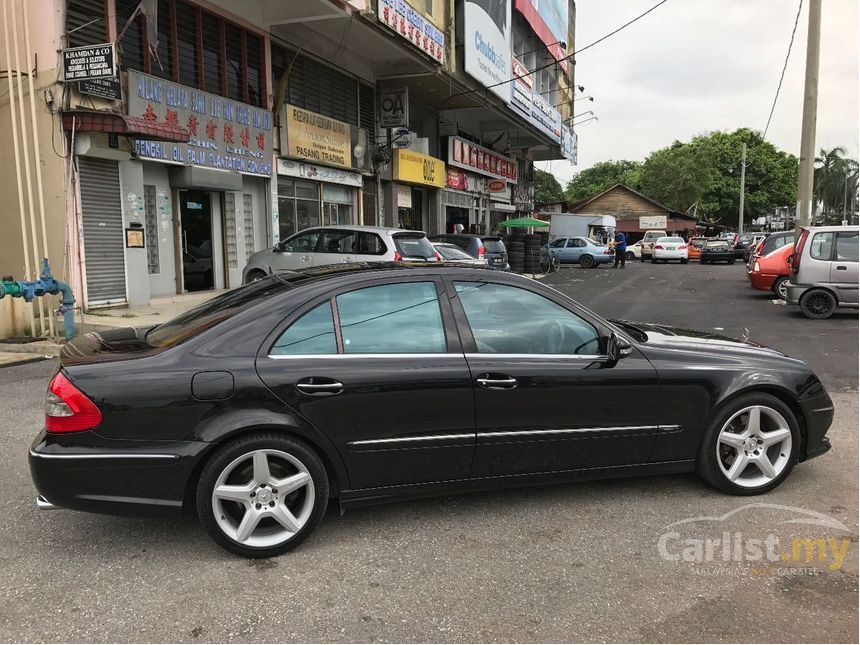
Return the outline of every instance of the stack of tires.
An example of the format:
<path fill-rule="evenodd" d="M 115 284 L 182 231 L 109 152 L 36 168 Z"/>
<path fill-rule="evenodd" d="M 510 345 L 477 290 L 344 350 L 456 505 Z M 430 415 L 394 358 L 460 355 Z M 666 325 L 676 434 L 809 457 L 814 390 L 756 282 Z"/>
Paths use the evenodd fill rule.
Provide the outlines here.
<path fill-rule="evenodd" d="M 537 234 L 530 234 L 525 236 L 524 249 L 525 253 L 524 262 L 524 273 L 540 273 L 539 265 L 540 261 L 541 235 Z"/>
<path fill-rule="evenodd" d="M 524 235 L 520 232 L 512 232 L 507 240 L 506 245 L 508 252 L 509 263 L 512 271 L 518 273 L 524 273 L 525 243 Z"/>

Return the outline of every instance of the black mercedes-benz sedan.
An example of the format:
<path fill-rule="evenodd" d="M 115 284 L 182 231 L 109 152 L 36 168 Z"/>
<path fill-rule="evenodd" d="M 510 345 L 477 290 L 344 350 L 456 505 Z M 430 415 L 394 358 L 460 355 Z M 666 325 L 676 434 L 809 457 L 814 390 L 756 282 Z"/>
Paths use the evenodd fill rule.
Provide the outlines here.
<path fill-rule="evenodd" d="M 343 508 L 388 500 L 530 484 L 622 476 L 695 471 L 718 490 L 740 495 L 764 493 L 782 482 L 796 464 L 827 451 L 833 405 L 821 382 L 803 362 L 754 343 L 650 324 L 606 320 L 553 289 L 524 277 L 478 268 L 381 264 L 326 267 L 277 274 L 223 294 L 158 327 L 86 334 L 65 345 L 47 393 L 44 428 L 33 441 L 28 458 L 40 506 L 110 513 L 137 513 L 143 510 L 195 514 L 216 542 L 238 555 L 267 558 L 296 546 L 315 528 L 332 498 Z"/>

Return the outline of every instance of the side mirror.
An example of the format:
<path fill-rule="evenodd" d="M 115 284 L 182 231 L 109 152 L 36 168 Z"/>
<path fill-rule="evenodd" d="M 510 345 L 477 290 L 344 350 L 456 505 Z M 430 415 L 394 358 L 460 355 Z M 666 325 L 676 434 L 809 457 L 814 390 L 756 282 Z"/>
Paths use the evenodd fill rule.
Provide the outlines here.
<path fill-rule="evenodd" d="M 616 362 L 625 356 L 632 354 L 632 346 L 630 342 L 624 338 L 613 332 L 607 340 L 607 355 L 610 362 Z"/>
<path fill-rule="evenodd" d="M 281 244 L 277 244 L 279 245 L 275 245 L 272 250 L 273 253 L 282 253 L 283 251 Z"/>

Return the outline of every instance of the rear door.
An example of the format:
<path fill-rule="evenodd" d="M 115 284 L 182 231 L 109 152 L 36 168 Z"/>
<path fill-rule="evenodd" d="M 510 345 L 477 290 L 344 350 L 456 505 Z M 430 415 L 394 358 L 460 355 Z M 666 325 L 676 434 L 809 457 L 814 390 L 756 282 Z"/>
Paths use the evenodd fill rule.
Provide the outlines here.
<path fill-rule="evenodd" d="M 474 398 L 471 379 L 442 282 L 432 277 L 369 280 L 313 300 L 298 310 L 273 331 L 258 353 L 257 368 L 260 377 L 284 404 L 328 437 L 335 445 L 346 463 L 352 489 L 458 479 L 468 476 L 474 453 Z"/>
<path fill-rule="evenodd" d="M 350 262 L 354 261 L 359 240 L 358 232 L 353 230 L 333 229 L 326 229 L 322 233 L 317 244 L 317 251 L 314 255 L 313 261 L 315 266 Z"/>
<path fill-rule="evenodd" d="M 837 292 L 839 301 L 854 304 L 858 304 L 858 231 L 837 231 L 834 253 L 834 260 L 831 265 L 830 281 Z"/>

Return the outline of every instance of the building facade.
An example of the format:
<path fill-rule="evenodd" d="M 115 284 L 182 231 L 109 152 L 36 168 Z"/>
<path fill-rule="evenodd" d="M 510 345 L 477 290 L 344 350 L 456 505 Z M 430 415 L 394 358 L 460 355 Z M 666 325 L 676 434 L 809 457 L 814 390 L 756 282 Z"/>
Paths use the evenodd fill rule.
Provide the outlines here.
<path fill-rule="evenodd" d="M 0 69 L 10 70 L 7 95 L 0 97 L 0 129 L 13 134 L 14 144 L 0 149 L 10 173 L 0 176 L 2 194 L 16 196 L 0 202 L 0 223 L 8 233 L 0 239 L 0 273 L 20 279 L 34 279 L 40 259 L 47 256 L 56 275 L 72 285 L 79 305 L 89 312 L 105 306 L 143 305 L 155 298 L 238 286 L 248 256 L 312 225 L 377 224 L 441 233 L 461 224 L 468 230 L 491 232 L 503 219 L 533 210 L 533 161 L 575 157 L 575 134 L 572 130 L 574 1 L 546 0 L 537 8 L 528 0 L 143 0 L 5 0 Z M 0 300 L 0 336 L 50 331 L 42 302 L 31 306 L 9 298 Z"/>

